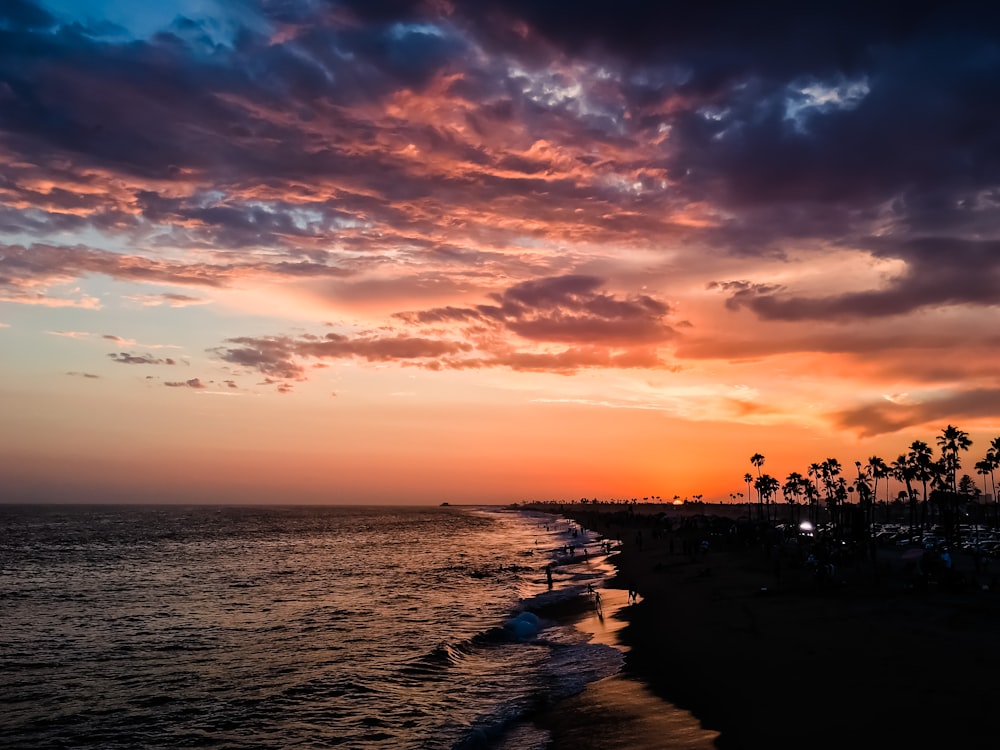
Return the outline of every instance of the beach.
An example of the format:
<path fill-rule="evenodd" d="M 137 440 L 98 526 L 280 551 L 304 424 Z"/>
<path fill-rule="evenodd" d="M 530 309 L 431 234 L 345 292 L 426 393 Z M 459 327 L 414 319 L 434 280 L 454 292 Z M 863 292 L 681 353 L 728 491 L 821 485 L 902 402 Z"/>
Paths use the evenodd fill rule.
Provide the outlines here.
<path fill-rule="evenodd" d="M 702 514 L 653 507 L 625 510 L 620 506 L 564 505 L 548 509 L 623 544 L 612 559 L 618 572 L 605 595 L 625 596 L 628 588 L 638 591 L 639 603 L 622 606 L 617 615 L 625 623 L 612 634 L 627 649 L 624 674 L 593 685 L 576 698 L 555 708 L 543 721 L 553 735 L 552 748 L 600 747 L 837 748 L 859 743 L 918 748 L 994 746 L 995 738 L 995 680 L 1000 629 L 1000 602 L 990 567 L 975 568 L 970 556 L 954 551 L 955 579 L 917 577 L 911 554 L 894 546 L 865 551 L 861 558 L 839 564 L 826 579 L 818 579 L 812 566 L 784 545 L 749 543 L 734 536 L 720 536 Z M 657 721 L 696 721 L 686 740 L 657 745 Z M 615 726 L 635 729 L 641 736 L 629 742 Z"/>

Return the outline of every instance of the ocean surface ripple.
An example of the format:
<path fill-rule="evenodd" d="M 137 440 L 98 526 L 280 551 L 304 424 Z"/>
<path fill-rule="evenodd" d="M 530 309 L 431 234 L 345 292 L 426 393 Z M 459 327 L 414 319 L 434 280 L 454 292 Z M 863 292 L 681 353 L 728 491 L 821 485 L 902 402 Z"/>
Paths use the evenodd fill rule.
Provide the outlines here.
<path fill-rule="evenodd" d="M 543 601 L 575 596 L 610 572 L 601 556 L 562 558 L 566 544 L 582 544 L 587 533 L 546 517 L 488 508 L 7 506 L 0 508 L 0 675 L 0 736 L 9 748 L 470 748 L 545 747 L 546 736 L 529 722 L 535 711 L 621 668 L 621 653 L 557 622 L 521 614 Z M 543 566 L 558 560 L 555 590 L 548 591 Z"/>

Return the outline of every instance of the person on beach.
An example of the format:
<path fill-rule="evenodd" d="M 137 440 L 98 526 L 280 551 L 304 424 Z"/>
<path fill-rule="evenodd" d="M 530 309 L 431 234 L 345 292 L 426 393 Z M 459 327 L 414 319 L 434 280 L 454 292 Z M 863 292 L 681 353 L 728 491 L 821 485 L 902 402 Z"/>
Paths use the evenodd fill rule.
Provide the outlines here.
<path fill-rule="evenodd" d="M 552 568 L 551 564 L 547 564 L 545 568 L 546 576 L 549 590 L 553 588 L 553 579 Z"/>

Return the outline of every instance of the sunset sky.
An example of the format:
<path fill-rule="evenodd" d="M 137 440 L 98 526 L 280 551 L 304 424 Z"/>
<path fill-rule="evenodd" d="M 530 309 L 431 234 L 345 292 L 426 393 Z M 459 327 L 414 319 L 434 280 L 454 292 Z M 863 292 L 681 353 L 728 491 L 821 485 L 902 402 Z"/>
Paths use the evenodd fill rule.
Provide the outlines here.
<path fill-rule="evenodd" d="M 1000 31 L 996 14 L 955 3 L 931 12 L 910 4 L 698 3 L 393 0 L 2 0 L 0 14 L 0 495 L 3 501 L 462 502 L 695 495 L 728 500 L 759 451 L 776 477 L 834 456 L 847 465 L 877 453 L 890 462 L 916 438 L 930 443 L 948 422 L 970 433 L 969 474 L 1000 429 Z"/>

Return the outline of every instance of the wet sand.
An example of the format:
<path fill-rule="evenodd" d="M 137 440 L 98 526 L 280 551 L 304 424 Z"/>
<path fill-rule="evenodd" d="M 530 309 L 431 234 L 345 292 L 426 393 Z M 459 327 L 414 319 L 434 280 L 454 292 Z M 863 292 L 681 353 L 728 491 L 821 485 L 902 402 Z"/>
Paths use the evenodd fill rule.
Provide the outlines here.
<path fill-rule="evenodd" d="M 967 555 L 954 553 L 965 583 L 956 586 L 932 578 L 925 588 L 913 587 L 913 566 L 898 548 L 880 548 L 875 558 L 840 567 L 832 580 L 819 587 L 811 569 L 792 557 L 780 557 L 761 548 L 713 538 L 706 553 L 684 554 L 684 533 L 660 533 L 651 515 L 623 514 L 613 506 L 603 509 L 563 506 L 559 512 L 588 528 L 625 542 L 613 560 L 619 572 L 611 584 L 622 598 L 630 585 L 640 593 L 640 603 L 620 609 L 628 624 L 607 634 L 627 646 L 624 675 L 594 684 L 574 699 L 559 705 L 540 721 L 553 733 L 552 748 L 657 748 L 690 747 L 756 748 L 842 748 L 853 744 L 916 748 L 993 747 L 999 742 L 996 678 L 1000 657 L 1000 595 L 991 583 L 1000 566 L 976 573 Z"/>
<path fill-rule="evenodd" d="M 552 740 L 548 750 L 586 750 L 593 747 L 608 750 L 660 750 L 667 747 L 679 750 L 711 750 L 719 733 L 702 727 L 700 721 L 688 711 L 672 706 L 655 693 L 642 681 L 626 673 L 592 683 L 579 695 L 560 703 L 540 718 L 539 724 L 550 732 Z M 572 616 L 577 628 L 591 634 L 593 641 L 624 648 L 621 632 L 628 623 L 622 615 L 627 604 L 627 591 L 613 588 L 601 588 L 602 610 L 600 616 L 589 601 Z"/>

